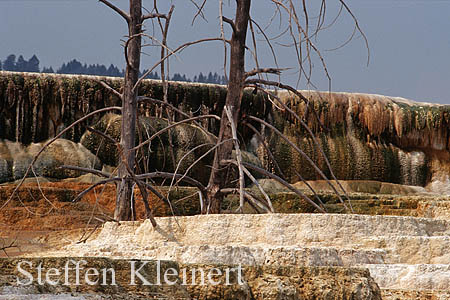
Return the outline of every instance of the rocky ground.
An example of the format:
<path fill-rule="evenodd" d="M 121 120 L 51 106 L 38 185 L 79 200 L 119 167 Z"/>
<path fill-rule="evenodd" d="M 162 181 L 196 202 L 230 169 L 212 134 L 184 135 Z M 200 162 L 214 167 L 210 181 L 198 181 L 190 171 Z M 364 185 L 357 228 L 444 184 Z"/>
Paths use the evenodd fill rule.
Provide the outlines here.
<path fill-rule="evenodd" d="M 44 265 L 64 264 L 68 258 L 77 259 L 92 257 L 90 263 L 118 266 L 128 259 L 173 261 L 177 269 L 243 265 L 245 270 L 246 285 L 212 287 L 204 286 L 178 286 L 188 295 L 201 299 L 254 299 L 367 299 L 450 299 L 450 256 L 448 252 L 450 243 L 449 198 L 430 194 L 419 188 L 373 182 L 344 182 L 356 214 L 303 214 L 313 210 L 304 202 L 270 182 L 261 182 L 273 193 L 274 207 L 283 214 L 263 215 L 246 214 L 242 215 L 198 216 L 198 201 L 191 188 L 183 188 L 170 192 L 176 207 L 184 207 L 176 213 L 194 216 L 164 217 L 172 214 L 170 208 L 163 206 L 157 199 L 151 198 L 152 205 L 158 207 L 158 226 L 155 230 L 148 221 L 124 223 L 104 222 L 110 220 L 114 205 L 114 186 L 96 190 L 77 203 L 70 202 L 78 192 L 87 187 L 88 183 L 66 182 L 28 183 L 18 196 L 6 203 L 14 186 L 6 185 L 0 186 L 1 211 L 1 241 L 5 246 L 15 241 L 16 247 L 9 248 L 2 254 L 2 265 L 0 299 L 30 299 L 31 295 L 52 295 L 53 299 L 118 299 L 130 292 L 137 298 L 155 296 L 158 291 L 144 289 L 129 291 L 126 284 L 113 291 L 87 286 L 58 290 L 51 286 L 32 286 L 27 290 L 12 284 L 11 271 L 17 261 L 12 257 L 24 257 L 35 260 L 43 260 Z M 343 207 L 322 182 L 314 182 L 329 212 L 343 212 Z M 168 293 L 165 286 L 166 299 L 181 295 Z M 229 211 L 233 210 L 233 198 L 226 205 Z M 167 193 L 166 188 L 160 190 Z"/>

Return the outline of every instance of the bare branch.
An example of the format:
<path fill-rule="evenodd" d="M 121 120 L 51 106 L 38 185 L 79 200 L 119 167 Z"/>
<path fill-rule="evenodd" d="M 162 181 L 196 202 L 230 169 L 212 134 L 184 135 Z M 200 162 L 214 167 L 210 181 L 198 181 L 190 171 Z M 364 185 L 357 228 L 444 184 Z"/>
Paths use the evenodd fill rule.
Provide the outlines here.
<path fill-rule="evenodd" d="M 207 20 L 204 15 L 203 13 L 203 9 L 207 1 L 208 0 L 203 0 L 202 4 L 199 6 L 194 0 L 190 0 L 197 8 L 197 12 L 193 18 L 191 25 L 192 26 L 195 22 L 196 18 L 200 15 L 207 23 Z"/>
<path fill-rule="evenodd" d="M 221 118 L 215 115 L 201 115 L 199 116 L 193 117 L 176 122 L 162 129 L 156 133 L 151 136 L 150 138 L 131 149 L 129 150 L 131 151 L 136 150 L 141 147 L 149 143 L 156 137 L 172 128 L 181 124 L 189 122 L 200 119 L 209 118 L 214 118 L 218 120 Z"/>
<path fill-rule="evenodd" d="M 119 146 L 120 144 L 110 136 L 106 134 L 105 133 L 91 127 L 87 126 L 86 128 L 87 130 L 99 135 L 104 138 L 111 142 L 112 143 Z"/>
<path fill-rule="evenodd" d="M 174 173 L 177 174 L 183 160 L 198 149 L 207 146 L 211 146 L 212 149 L 214 146 L 214 144 L 210 143 L 205 143 L 198 145 L 191 149 L 182 156 L 178 162 L 176 167 Z M 197 160 L 189 166 L 188 170 L 186 170 L 185 175 L 186 175 L 193 166 L 201 160 Z M 169 187 L 169 191 L 170 191 L 174 183 L 174 179 L 173 177 L 171 183 Z M 204 157 L 205 154 L 204 153 L 200 159 Z M 205 152 L 208 153 L 209 153 L 209 151 Z"/>
<path fill-rule="evenodd" d="M 108 1 L 106 0 L 99 0 L 99 2 L 101 2 L 106 5 L 112 9 L 126 20 L 128 24 L 131 20 L 131 18 L 129 14 L 128 14 L 124 11 L 114 5 Z"/>
<path fill-rule="evenodd" d="M 182 177 L 179 178 L 175 184 L 178 184 L 179 181 L 183 181 L 182 180 L 189 172 L 193 167 L 194 166 L 210 153 L 223 144 L 227 142 L 232 141 L 232 139 L 226 139 L 228 140 L 224 140 L 216 144 L 202 155 L 188 167 Z M 176 171 L 175 174 L 177 173 Z"/>
<path fill-rule="evenodd" d="M 235 123 L 234 123 L 231 111 L 229 107 L 225 105 L 224 109 L 227 116 L 229 120 L 231 127 L 233 141 L 236 152 L 236 159 L 239 172 L 239 186 L 240 194 L 239 192 L 240 202 L 240 207 L 239 207 L 242 213 L 244 202 L 244 190 L 245 182 L 244 173 L 242 165 L 242 157 L 241 153 L 237 136 Z"/>
<path fill-rule="evenodd" d="M 292 185 L 287 182 L 278 176 L 263 169 L 253 165 L 243 162 L 244 166 L 257 172 L 273 179 L 277 181 L 286 187 L 293 192 L 297 194 L 307 201 L 316 208 L 319 212 L 326 213 L 326 211 L 322 208 L 316 204 L 316 203 L 303 193 Z"/>
<path fill-rule="evenodd" d="M 149 178 L 165 178 L 170 179 L 174 177 L 178 179 L 179 178 L 183 176 L 180 174 L 175 174 L 166 172 L 162 172 L 158 171 L 156 172 L 148 173 L 136 175 L 136 177 L 140 179 Z M 206 195 L 206 189 L 203 184 L 196 180 L 188 176 L 184 176 L 182 180 L 189 184 L 191 184 L 198 188 L 203 195 Z"/>
<path fill-rule="evenodd" d="M 222 39 L 223 40 L 224 52 L 223 66 L 224 76 L 225 77 L 226 81 L 228 81 L 227 68 L 227 43 L 225 37 L 224 29 L 223 12 L 223 0 L 219 0 L 219 11 L 220 31 L 220 36 Z"/>
<path fill-rule="evenodd" d="M 251 193 L 247 191 L 244 191 L 244 196 L 247 200 L 247 201 L 257 213 L 260 213 L 258 209 L 255 207 L 257 206 L 263 210 L 268 213 L 270 213 L 270 210 L 266 204 Z M 235 188 L 224 188 L 219 191 L 225 195 L 230 194 L 239 193 L 239 189 Z"/>
<path fill-rule="evenodd" d="M 254 69 L 260 69 L 259 61 L 258 56 L 258 50 L 255 33 L 254 31 L 253 24 L 250 17 L 249 27 L 251 32 L 252 41 L 253 45 L 253 49 L 254 55 L 253 55 L 255 62 L 256 68 Z M 261 78 L 262 73 L 257 73 L 258 77 Z M 244 73 L 244 80 L 247 78 Z"/>
<path fill-rule="evenodd" d="M 279 82 L 260 79 L 247 79 L 245 82 L 246 85 L 262 84 L 264 85 L 275 86 L 289 91 L 293 93 L 297 96 L 302 100 L 303 100 L 308 107 L 311 105 L 309 100 L 300 92 L 292 87 L 288 85 L 283 84 Z M 329 129 L 325 127 L 318 116 L 316 111 L 312 108 L 315 117 L 321 128 L 328 132 L 330 130 Z M 286 109 L 290 110 L 278 97 L 277 99 L 279 103 Z M 296 115 L 298 118 L 297 114 L 295 114 L 292 110 L 292 113 Z M 299 118 L 298 119 L 302 122 L 304 121 Z"/>
<path fill-rule="evenodd" d="M 106 178 L 110 178 L 111 176 L 111 174 L 97 170 L 89 168 L 85 168 L 76 166 L 68 165 L 63 165 L 58 168 L 65 169 L 74 170 L 92 174 L 100 176 Z"/>
<path fill-rule="evenodd" d="M 159 13 L 148 13 L 150 14 L 146 14 L 142 16 L 142 21 L 153 18 L 167 19 L 168 18 L 167 15 Z"/>
<path fill-rule="evenodd" d="M 254 177 L 248 170 L 245 166 L 243 166 L 243 170 L 248 177 L 252 180 L 253 184 L 255 184 L 262 194 L 266 200 L 269 207 L 271 213 L 273 213 L 275 212 L 271 201 L 270 198 L 265 191 Z"/>
<path fill-rule="evenodd" d="M 142 101 L 146 100 L 150 101 L 154 103 L 160 104 L 167 107 L 185 117 L 190 118 L 191 116 L 179 109 L 167 102 L 149 97 L 143 96 L 138 96 L 138 101 Z M 194 121 L 192 122 L 208 135 L 212 137 L 217 138 L 216 136 L 209 131 L 207 131 L 209 130 L 200 124 L 200 123 Z"/>
<path fill-rule="evenodd" d="M 287 70 L 290 68 L 256 68 L 244 74 L 244 78 L 246 78 L 257 75 L 257 74 L 266 73 L 280 75 L 281 73 L 281 71 Z"/>
<path fill-rule="evenodd" d="M 163 59 L 166 54 L 167 44 L 167 38 L 169 26 L 171 19 L 174 7 L 174 5 L 172 5 L 168 14 L 167 17 L 164 28 L 162 30 L 162 25 L 160 20 L 157 20 L 160 24 L 162 31 L 163 38 L 162 41 L 161 53 L 160 58 Z M 168 65 L 169 60 L 168 60 L 162 62 L 160 66 L 161 68 L 161 76 L 163 87 L 163 98 L 164 102 L 168 102 L 168 84 L 166 80 L 165 68 L 165 64 L 166 62 Z M 167 117 L 170 122 L 170 119 L 168 115 Z M 171 137 L 170 139 L 170 144 L 171 142 Z"/>
<path fill-rule="evenodd" d="M 252 19 L 251 18 L 251 23 L 255 24 L 260 31 L 266 41 L 266 42 L 269 47 L 271 51 L 274 62 L 278 69 L 278 63 L 275 51 L 273 48 L 272 44 L 270 41 L 270 40 L 263 29 L 260 26 L 257 22 Z"/>
<path fill-rule="evenodd" d="M 154 187 L 147 183 L 143 182 L 143 183 L 146 187 L 147 188 L 159 198 L 164 202 L 169 205 L 169 206 L 172 210 L 172 205 L 170 201 L 165 197 L 157 190 Z"/>
<path fill-rule="evenodd" d="M 124 49 L 124 54 L 126 62 L 127 67 L 131 68 L 131 69 L 135 70 L 136 68 L 130 64 L 128 56 L 128 48 L 129 44 L 133 39 L 142 35 L 142 33 L 140 33 L 128 37 L 127 41 L 125 42 Z"/>
<path fill-rule="evenodd" d="M 291 109 L 278 97 L 273 97 L 278 101 L 283 108 L 289 112 L 292 116 L 298 120 L 312 138 L 317 147 L 321 153 L 328 168 L 332 177 L 340 188 L 346 197 L 348 201 L 350 206 L 350 210 L 353 211 L 351 204 L 350 199 L 346 191 L 336 177 L 333 171 L 330 163 L 327 157 L 314 134 L 306 123 Z M 301 96 L 308 102 L 306 102 L 307 108 L 310 104 L 309 100 L 305 98 L 302 94 L 291 87 L 287 86 L 289 90 L 293 89 L 296 95 Z M 312 106 L 312 110 L 317 120 L 321 123 L 316 111 Z M 280 83 L 275 83 L 278 84 Z M 281 85 L 284 86 L 286 85 Z"/>
<path fill-rule="evenodd" d="M 274 164 L 279 174 L 283 177 L 285 177 L 285 176 L 279 165 L 269 148 L 261 135 L 258 131 L 253 125 L 249 123 L 244 121 L 244 125 L 245 125 L 251 129 L 257 136 L 260 142 L 263 146 L 267 152 L 270 158 Z"/>
<path fill-rule="evenodd" d="M 116 181 L 120 181 L 123 179 L 119 177 L 114 177 L 112 178 L 108 178 L 97 182 L 88 187 L 88 188 L 84 190 L 80 193 L 71 201 L 74 203 L 80 201 L 84 196 L 96 187 L 110 182 Z"/>
<path fill-rule="evenodd" d="M 370 61 L 370 49 L 367 37 L 366 36 L 360 27 L 359 23 L 357 19 L 344 0 L 339 0 L 341 4 L 345 7 L 346 11 L 348 12 L 354 21 L 355 25 L 362 36 L 364 40 L 367 50 L 368 54 L 367 65 L 369 65 Z"/>
<path fill-rule="evenodd" d="M 194 45 L 200 43 L 211 41 L 222 41 L 225 39 L 221 38 L 204 38 L 206 39 L 201 39 L 196 41 L 188 42 L 182 45 L 181 45 L 171 52 L 167 54 L 164 58 L 160 59 L 155 65 L 142 75 L 136 83 L 133 88 L 133 90 L 135 90 L 146 76 L 147 76 L 159 65 L 168 58 L 174 54 L 180 51 L 181 51 L 189 46 Z"/>
<path fill-rule="evenodd" d="M 100 226 L 98 223 L 87 235 L 86 232 L 83 232 L 83 234 L 80 238 L 76 243 L 77 244 L 86 243 L 86 242 L 92 235 Z M 101 220 L 102 223 L 105 221 Z M 97 219 L 97 220 L 101 221 L 98 219 Z"/>
<path fill-rule="evenodd" d="M 151 222 L 153 227 L 157 227 L 157 225 L 156 220 L 155 220 L 151 209 L 148 202 L 148 193 L 145 187 L 150 185 L 144 185 L 142 181 L 136 178 L 134 174 L 132 176 L 138 186 L 139 189 L 141 193 L 142 199 L 146 212 L 146 217 L 148 220 L 149 218 Z"/>
<path fill-rule="evenodd" d="M 224 16 L 222 16 L 222 20 L 226 23 L 228 23 L 231 27 L 234 33 L 236 33 L 236 27 L 234 21 Z"/>
<path fill-rule="evenodd" d="M 287 138 L 284 134 L 280 132 L 277 128 L 263 120 L 256 117 L 251 116 L 247 116 L 249 119 L 260 122 L 271 129 L 275 132 L 284 140 L 296 151 L 305 158 L 316 171 L 328 184 L 331 187 L 345 207 L 347 208 L 344 202 L 339 193 L 334 186 L 330 181 L 320 169 L 312 160 L 309 156 L 305 153 L 295 144 Z M 335 180 L 340 184 L 337 179 Z M 342 189 L 344 188 L 340 185 Z"/>
<path fill-rule="evenodd" d="M 122 94 L 117 91 L 106 83 L 107 82 L 101 81 L 98 82 L 109 91 L 116 95 L 120 99 L 122 100 Z"/>
<path fill-rule="evenodd" d="M 301 175 L 298 171 L 294 169 L 295 174 L 296 174 L 300 179 L 309 189 L 311 191 L 318 202 L 319 203 L 323 206 L 324 206 L 324 204 L 314 189 Z M 351 207 L 351 202 L 350 205 Z"/>

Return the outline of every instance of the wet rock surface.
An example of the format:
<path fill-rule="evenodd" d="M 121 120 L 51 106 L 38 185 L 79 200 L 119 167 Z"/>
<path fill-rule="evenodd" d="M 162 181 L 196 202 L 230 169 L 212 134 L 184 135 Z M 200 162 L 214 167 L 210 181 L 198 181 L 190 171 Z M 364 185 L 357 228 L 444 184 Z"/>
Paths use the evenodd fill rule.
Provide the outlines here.
<path fill-rule="evenodd" d="M 249 89 L 244 95 L 242 115 L 252 114 L 269 121 L 305 152 L 329 177 L 330 171 L 316 144 L 320 144 L 324 152 L 328 156 L 333 171 L 340 180 L 372 180 L 409 185 L 427 186 L 434 191 L 448 193 L 450 170 L 449 136 L 450 106 L 415 102 L 402 98 L 367 94 L 300 91 L 309 99 L 324 127 L 320 126 L 313 113 L 307 113 L 305 121 L 317 137 L 315 142 L 293 116 L 267 105 L 262 94 L 253 95 Z M 119 105 L 119 99 L 107 91 L 97 82 L 100 78 L 120 91 L 121 79 L 87 76 L 15 73 L 1 71 L 0 76 L 0 111 L 3 117 L 0 121 L 0 138 L 16 141 L 23 143 L 38 142 L 52 137 L 63 128 L 90 112 L 102 107 Z M 196 115 L 200 113 L 221 115 L 226 93 L 225 87 L 216 85 L 170 82 L 169 87 L 169 102 L 190 115 Z M 291 183 L 300 180 L 295 171 L 299 171 L 304 179 L 311 180 L 322 179 L 302 156 L 291 149 L 286 142 L 266 128 L 263 133 L 270 150 L 279 161 L 279 165 Z M 274 165 L 251 131 L 244 126 L 239 128 L 240 134 L 249 151 L 256 153 L 265 168 L 272 170 Z M 158 81 L 144 81 L 139 91 L 139 95 L 162 99 L 162 84 Z M 66 134 L 65 138 L 78 142 L 88 126 L 97 123 L 104 115 L 98 115 L 82 124 L 77 125 Z M 305 111 L 305 104 L 288 93 L 279 93 L 280 98 L 297 113 L 302 116 Z M 157 108 L 144 100 L 140 104 L 139 111 L 141 116 L 155 116 Z M 199 122 L 214 134 L 218 134 L 218 122 L 205 120 Z M 0 173 L 4 170 L 4 162 L 0 162 Z M 259 124 L 252 124 L 259 129 Z"/>
<path fill-rule="evenodd" d="M 69 170 L 59 168 L 63 165 L 71 165 L 86 168 L 101 169 L 101 164 L 98 158 L 87 150 L 82 144 L 63 139 L 58 139 L 48 146 L 40 155 L 34 164 L 32 170 L 27 177 L 44 177 L 52 179 L 62 179 L 70 177 L 76 177 L 82 174 L 80 171 Z M 0 183 L 12 181 L 20 179 L 25 175 L 26 171 L 36 155 L 40 152 L 45 143 L 33 143 L 28 146 L 5 140 L 0 140 Z"/>

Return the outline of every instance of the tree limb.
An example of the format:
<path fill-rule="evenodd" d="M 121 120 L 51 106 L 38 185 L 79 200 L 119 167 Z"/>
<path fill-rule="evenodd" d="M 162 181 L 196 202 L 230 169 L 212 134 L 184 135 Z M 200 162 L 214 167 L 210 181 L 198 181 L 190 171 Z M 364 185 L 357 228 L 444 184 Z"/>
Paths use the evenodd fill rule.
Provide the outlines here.
<path fill-rule="evenodd" d="M 233 33 L 236 33 L 237 30 L 235 25 L 234 21 L 224 16 L 222 16 L 222 20 L 226 23 L 228 23 L 231 27 L 233 31 Z"/>
<path fill-rule="evenodd" d="M 294 88 L 288 85 L 283 84 L 279 82 L 266 80 L 262 79 L 248 79 L 245 81 L 245 85 L 260 84 L 278 87 L 289 91 L 293 93 L 297 96 L 302 100 L 304 101 L 308 108 L 311 105 L 309 100 L 300 92 Z M 330 130 L 324 126 L 319 117 L 314 109 L 312 109 L 315 117 L 321 128 L 328 132 Z M 281 100 L 279 100 L 279 101 L 281 105 Z M 282 105 L 284 104 L 283 102 Z"/>
<path fill-rule="evenodd" d="M 112 9 L 126 20 L 128 24 L 131 20 L 131 18 L 129 14 L 128 14 L 124 11 L 119 8 L 108 1 L 106 0 L 99 0 L 99 2 L 101 2 L 106 5 Z"/>
<path fill-rule="evenodd" d="M 122 100 L 122 94 L 117 91 L 106 83 L 107 82 L 102 81 L 98 81 L 102 86 L 106 88 L 106 89 L 114 94 Z"/>
<path fill-rule="evenodd" d="M 74 170 L 92 174 L 100 176 L 106 178 L 110 178 L 111 176 L 111 174 L 97 170 L 93 169 L 80 167 L 76 166 L 68 165 L 63 165 L 58 168 L 65 169 Z"/>
<path fill-rule="evenodd" d="M 266 206 L 264 202 L 259 199 L 254 195 L 248 191 L 244 191 L 244 196 L 247 200 L 247 202 L 251 205 L 253 209 L 259 213 L 260 213 L 256 206 L 260 208 L 266 212 L 266 213 L 270 213 L 270 209 Z M 225 195 L 235 193 L 239 193 L 239 189 L 235 188 L 224 188 L 219 191 Z"/>
<path fill-rule="evenodd" d="M 232 141 L 232 139 L 226 139 L 228 140 L 224 140 L 216 144 L 212 147 L 209 149 L 192 163 L 186 170 L 182 177 L 179 178 L 175 184 L 178 184 L 179 181 L 183 181 L 181 180 L 188 174 L 192 167 L 202 160 L 205 157 L 211 152 L 223 144 L 227 142 Z M 176 170 L 174 174 L 178 173 L 176 172 L 178 169 L 178 165 Z"/>
<path fill-rule="evenodd" d="M 142 21 L 153 18 L 158 18 L 167 19 L 167 15 L 159 13 L 150 13 L 142 16 Z"/>
<path fill-rule="evenodd" d="M 244 76 L 245 79 L 249 77 L 257 75 L 257 74 L 266 73 L 280 75 L 281 73 L 281 71 L 287 70 L 290 68 L 257 68 L 245 73 Z"/>
<path fill-rule="evenodd" d="M 192 23 L 191 21 L 191 26 L 193 26 L 197 17 L 198 16 L 200 15 L 205 21 L 206 23 L 207 21 L 207 19 L 205 17 L 203 13 L 203 9 L 207 1 L 208 0 L 203 0 L 202 4 L 199 6 L 194 0 L 190 0 L 196 7 L 197 8 L 197 12 L 193 18 Z"/>
<path fill-rule="evenodd" d="M 116 181 L 120 181 L 123 179 L 119 177 L 112 177 L 114 178 L 109 178 L 99 181 L 98 182 L 93 184 L 86 189 L 84 190 L 75 197 L 72 201 L 74 203 L 79 201 L 88 193 L 96 187 L 110 182 Z"/>
<path fill-rule="evenodd" d="M 111 142 L 112 143 L 116 145 L 120 144 L 110 136 L 106 134 L 105 133 L 93 128 L 89 126 L 86 127 L 87 130 L 99 135 L 104 138 Z"/>
<path fill-rule="evenodd" d="M 141 174 L 135 176 L 139 179 L 150 178 L 165 178 L 169 179 L 174 178 L 172 177 L 179 178 L 183 176 L 180 174 L 176 174 L 165 172 L 156 171 L 156 172 Z M 206 198 L 206 189 L 203 184 L 196 180 L 190 177 L 186 176 L 184 176 L 182 180 L 189 184 L 193 185 L 199 189 L 202 195 L 202 196 Z"/>
<path fill-rule="evenodd" d="M 323 213 L 326 213 L 326 211 L 315 203 L 315 202 L 299 190 L 278 176 L 254 165 L 250 164 L 244 162 L 243 164 L 248 168 L 274 179 L 285 186 L 292 191 L 300 196 L 307 201 L 312 205 L 319 211 Z"/>
<path fill-rule="evenodd" d="M 239 172 L 239 186 L 240 194 L 239 192 L 240 202 L 240 207 L 239 207 L 242 213 L 244 202 L 244 191 L 245 181 L 243 168 L 242 163 L 242 155 L 240 149 L 236 131 L 236 127 L 232 116 L 231 109 L 227 106 L 225 106 L 224 109 L 227 116 L 229 120 L 231 127 L 233 142 L 236 152 L 236 156 L 237 164 Z"/>

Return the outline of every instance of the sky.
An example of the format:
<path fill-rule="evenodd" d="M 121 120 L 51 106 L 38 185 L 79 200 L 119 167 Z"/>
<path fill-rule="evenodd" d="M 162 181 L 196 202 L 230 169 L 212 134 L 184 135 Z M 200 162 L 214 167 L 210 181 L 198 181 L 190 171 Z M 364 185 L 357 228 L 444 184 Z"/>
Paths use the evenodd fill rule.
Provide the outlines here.
<path fill-rule="evenodd" d="M 343 14 L 333 26 L 321 32 L 315 43 L 321 51 L 331 78 L 331 91 L 371 93 L 408 98 L 417 101 L 450 104 L 450 16 L 450 0 L 346 0 L 369 41 L 370 60 L 367 66 L 368 53 L 363 39 L 359 34 L 346 46 L 334 51 L 325 51 L 340 46 L 352 32 L 354 28 L 350 14 Z M 4 61 L 9 54 L 23 55 L 27 60 L 35 53 L 40 60 L 40 67 L 51 66 L 55 69 L 74 58 L 84 63 L 124 66 L 123 48 L 121 42 L 126 34 L 126 23 L 118 15 L 96 0 L 0 0 L 0 60 Z M 176 5 L 168 37 L 170 47 L 174 48 L 187 41 L 208 37 L 218 37 L 220 32 L 217 0 L 208 0 L 205 9 L 206 21 L 199 17 L 191 24 L 196 11 L 190 0 L 160 1 L 160 12 L 166 12 L 170 3 Z M 200 72 L 206 73 L 210 71 L 223 74 L 223 47 L 221 43 L 216 42 L 191 47 L 170 60 L 170 73 L 182 73 L 191 78 Z M 312 85 L 308 85 L 304 78 L 299 83 L 296 67 L 285 71 L 281 79 L 299 88 L 329 89 L 330 84 L 317 57 L 312 57 L 313 68 Z M 279 67 L 291 68 L 298 65 L 293 47 L 285 47 L 290 41 L 282 39 L 274 43 Z M 269 0 L 254 0 L 252 6 L 252 16 L 261 25 L 267 25 L 274 11 Z M 260 35 L 256 40 L 259 45 L 258 55 L 261 67 L 274 67 L 274 60 Z M 149 68 L 159 56 L 159 49 L 146 46 L 142 61 L 142 68 Z M 339 9 L 339 0 L 327 0 L 327 22 L 331 23 Z M 282 29 L 276 19 L 266 33 L 273 37 Z M 224 1 L 226 5 L 224 14 L 232 19 L 232 9 L 228 7 L 228 1 Z M 129 1 L 117 0 L 112 2 L 125 9 Z M 155 25 L 148 21 L 145 28 L 150 35 Z M 314 20 L 314 1 L 310 1 L 311 20 Z M 253 67 L 251 56 L 247 56 L 248 69 Z M 144 5 L 151 7 L 152 0 L 143 0 Z M 229 28 L 225 28 L 225 34 L 229 36 Z"/>

